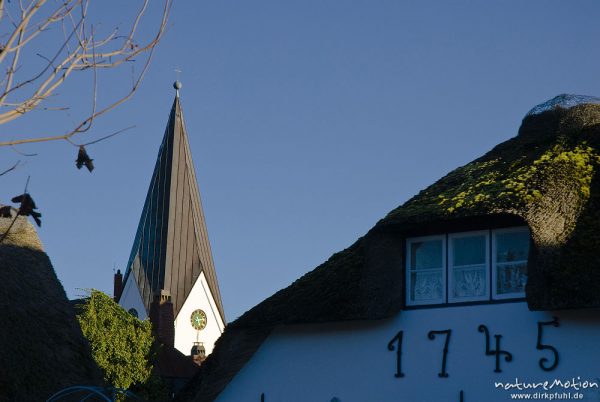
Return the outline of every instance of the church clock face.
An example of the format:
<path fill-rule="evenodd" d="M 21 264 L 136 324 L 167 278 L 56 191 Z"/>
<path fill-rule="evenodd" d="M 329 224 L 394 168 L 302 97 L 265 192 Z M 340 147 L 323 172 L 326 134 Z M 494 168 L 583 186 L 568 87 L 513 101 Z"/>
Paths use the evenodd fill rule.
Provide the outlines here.
<path fill-rule="evenodd" d="M 204 311 L 200 309 L 198 309 L 193 311 L 190 318 L 192 327 L 197 330 L 201 330 L 205 328 L 206 326 L 207 321 L 207 317 Z"/>

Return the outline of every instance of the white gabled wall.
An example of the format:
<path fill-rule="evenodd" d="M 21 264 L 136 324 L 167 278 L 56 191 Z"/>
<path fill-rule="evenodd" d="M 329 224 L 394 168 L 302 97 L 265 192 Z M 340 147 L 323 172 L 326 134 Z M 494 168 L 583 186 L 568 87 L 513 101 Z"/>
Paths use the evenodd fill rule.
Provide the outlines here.
<path fill-rule="evenodd" d="M 207 355 L 211 353 L 215 343 L 222 333 L 224 329 L 224 324 L 219 313 L 207 283 L 204 273 L 201 274 L 184 303 L 174 323 L 175 329 L 175 347 L 185 355 L 189 355 L 193 344 L 197 339 L 204 344 Z M 138 311 L 139 319 L 143 320 L 148 317 L 148 313 L 145 308 L 137 285 L 133 275 L 129 275 L 124 287 L 119 303 L 126 311 L 133 307 Z M 197 309 L 201 309 L 207 314 L 207 324 L 205 328 L 198 333 L 191 325 L 190 318 L 192 312 Z"/>
<path fill-rule="evenodd" d="M 139 289 L 134 278 L 134 275 L 130 274 L 126 282 L 124 287 L 120 298 L 119 303 L 125 310 L 129 310 L 130 308 L 134 308 L 137 310 L 139 319 L 142 320 L 146 319 L 148 315 L 144 306 Z"/>
<path fill-rule="evenodd" d="M 211 353 L 215 343 L 222 333 L 224 329 L 224 324 L 219 313 L 207 283 L 204 273 L 202 272 L 196 281 L 188 297 L 185 301 L 175 320 L 175 348 L 184 354 L 189 355 L 194 342 L 198 339 L 198 341 L 203 342 L 207 355 Z M 191 325 L 190 316 L 195 309 L 201 309 L 206 313 L 207 319 L 207 324 L 205 328 L 198 332 Z"/>
<path fill-rule="evenodd" d="M 564 392 L 568 392 L 571 400 L 580 400 L 574 393 L 581 393 L 585 401 L 600 401 L 600 388 L 580 390 L 556 388 L 546 391 L 540 388 L 527 391 L 497 389 L 494 382 L 516 383 L 536 383 L 558 379 L 580 382 L 588 381 L 600 384 L 600 310 L 575 310 L 551 312 L 530 312 L 525 302 L 510 303 L 407 310 L 388 320 L 335 324 L 287 326 L 274 331 L 217 398 L 219 402 L 256 402 L 264 392 L 266 401 L 307 402 L 329 402 L 336 396 L 340 402 L 418 402 L 459 401 L 461 389 L 465 402 L 479 402 L 510 401 L 512 394 L 543 392 L 553 395 L 526 398 L 534 400 L 565 400 Z M 512 361 L 507 363 L 501 355 L 500 366 L 502 373 L 495 373 L 495 356 L 485 356 L 485 335 L 477 329 L 481 324 L 486 325 L 490 333 L 490 348 L 495 349 L 494 335 L 501 334 L 500 348 L 512 353 Z M 537 350 L 538 322 L 552 321 L 553 316 L 559 317 L 560 327 L 543 326 L 542 344 L 556 347 L 560 361 L 555 371 L 543 371 L 538 364 L 545 357 L 551 365 L 555 359 L 550 349 Z M 402 378 L 396 378 L 396 350 L 388 350 L 388 344 L 400 330 L 404 331 L 402 346 Z M 452 330 L 447 357 L 447 378 L 440 378 L 445 335 L 435 335 L 433 340 L 428 338 L 429 331 Z"/>

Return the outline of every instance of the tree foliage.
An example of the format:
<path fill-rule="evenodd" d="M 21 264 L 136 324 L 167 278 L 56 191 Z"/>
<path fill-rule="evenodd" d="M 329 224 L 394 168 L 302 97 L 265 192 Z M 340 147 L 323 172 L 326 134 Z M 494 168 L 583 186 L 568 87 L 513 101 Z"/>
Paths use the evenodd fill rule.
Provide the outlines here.
<path fill-rule="evenodd" d="M 84 335 L 89 341 L 93 357 L 98 365 L 103 370 L 105 381 L 115 387 L 127 389 L 136 384 L 141 385 L 147 383 L 152 374 L 152 355 L 154 340 L 151 324 L 148 320 L 142 321 L 134 317 L 122 308 L 107 295 L 97 290 L 92 290 L 85 303 L 78 308 L 77 316 Z"/>

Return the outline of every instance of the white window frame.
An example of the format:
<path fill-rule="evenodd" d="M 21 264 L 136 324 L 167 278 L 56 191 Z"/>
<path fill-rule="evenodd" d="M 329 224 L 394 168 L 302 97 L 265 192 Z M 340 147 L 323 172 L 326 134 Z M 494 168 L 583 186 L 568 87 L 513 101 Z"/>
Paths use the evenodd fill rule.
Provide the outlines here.
<path fill-rule="evenodd" d="M 481 231 L 476 231 L 452 233 L 448 234 L 448 260 L 447 264 L 448 276 L 448 281 L 447 285 L 448 293 L 448 303 L 456 303 L 478 301 L 490 301 L 490 241 L 489 230 L 483 230 Z M 453 297 L 454 267 L 453 263 L 454 251 L 452 240 L 454 239 L 466 237 L 481 236 L 485 236 L 485 258 L 484 262 L 485 268 L 485 294 L 481 296 L 463 297 Z"/>
<path fill-rule="evenodd" d="M 446 234 L 441 235 L 425 236 L 419 237 L 407 238 L 405 243 L 406 245 L 406 265 L 405 263 L 406 271 L 405 275 L 406 305 L 409 306 L 427 305 L 436 304 L 442 304 L 446 303 L 447 297 L 446 298 L 447 282 L 446 276 L 447 256 L 446 250 L 447 238 Z M 441 299 L 428 301 L 410 301 L 411 287 L 411 272 L 413 272 L 410 265 L 411 249 L 412 243 L 424 241 L 430 241 L 433 240 L 441 240 L 442 244 L 442 265 L 441 269 L 442 275 L 442 294 Z"/>
<path fill-rule="evenodd" d="M 531 232 L 527 226 L 521 226 L 519 227 L 513 227 L 500 229 L 496 229 L 492 230 L 492 267 L 491 271 L 492 279 L 492 300 L 499 300 L 521 298 L 525 298 L 525 291 L 521 292 L 510 293 L 502 294 L 497 294 L 496 290 L 497 288 L 497 279 L 496 236 L 498 234 L 512 233 L 525 232 L 531 237 Z M 525 261 L 528 263 L 528 259 Z"/>

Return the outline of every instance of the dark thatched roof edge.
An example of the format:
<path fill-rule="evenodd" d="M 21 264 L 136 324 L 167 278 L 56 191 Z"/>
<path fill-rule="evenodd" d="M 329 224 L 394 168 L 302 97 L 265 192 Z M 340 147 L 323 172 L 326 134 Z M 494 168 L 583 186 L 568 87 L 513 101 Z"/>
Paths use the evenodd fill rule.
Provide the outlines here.
<path fill-rule="evenodd" d="M 103 385 L 102 374 L 92 358 L 89 345 L 83 335 L 73 309 L 70 305 L 48 257 L 43 251 L 35 230 L 24 218 L 19 218 L 20 223 L 10 235 L 9 243 L 0 245 L 0 281 L 2 288 L 0 303 L 1 320 L 5 323 L 0 331 L 0 391 L 0 401 L 44 401 L 59 390 L 76 385 Z M 0 227 L 7 228 L 11 219 L 0 218 Z"/>

